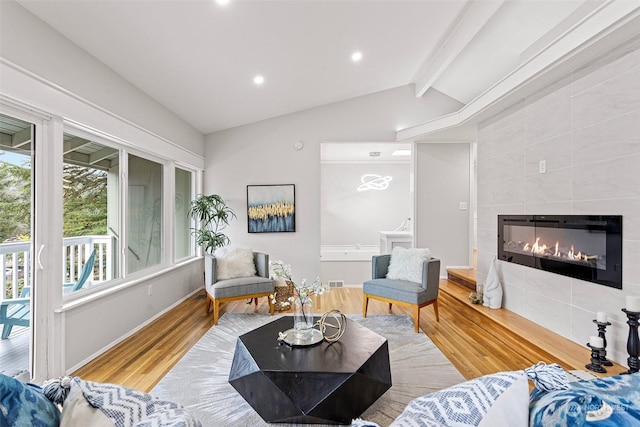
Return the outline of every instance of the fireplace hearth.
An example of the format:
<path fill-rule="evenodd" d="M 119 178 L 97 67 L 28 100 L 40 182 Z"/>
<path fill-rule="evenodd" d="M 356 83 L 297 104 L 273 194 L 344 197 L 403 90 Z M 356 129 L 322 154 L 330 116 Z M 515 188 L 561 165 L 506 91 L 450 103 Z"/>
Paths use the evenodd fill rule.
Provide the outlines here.
<path fill-rule="evenodd" d="M 612 287 L 622 290 L 622 216 L 588 215 L 498 215 L 498 259 Z"/>

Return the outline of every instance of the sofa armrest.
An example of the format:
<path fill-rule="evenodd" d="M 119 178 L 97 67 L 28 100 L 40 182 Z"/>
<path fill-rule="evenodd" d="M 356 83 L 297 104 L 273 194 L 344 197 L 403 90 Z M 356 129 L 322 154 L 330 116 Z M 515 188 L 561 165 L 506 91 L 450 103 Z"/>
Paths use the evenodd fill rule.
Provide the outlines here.
<path fill-rule="evenodd" d="M 258 252 L 254 252 L 254 262 L 258 276 L 269 278 L 269 255 L 264 253 Z"/>
<path fill-rule="evenodd" d="M 436 258 L 431 258 L 423 262 L 422 283 L 422 287 L 427 290 L 428 301 L 433 300 L 437 298 L 439 293 L 440 265 L 441 265 L 440 260 Z"/>
<path fill-rule="evenodd" d="M 391 258 L 390 253 L 385 255 L 377 255 L 372 257 L 372 279 L 386 278 Z"/>
<path fill-rule="evenodd" d="M 207 289 L 217 281 L 216 274 L 216 257 L 210 254 L 204 254 L 205 259 L 204 263 L 205 267 L 205 288 Z"/>

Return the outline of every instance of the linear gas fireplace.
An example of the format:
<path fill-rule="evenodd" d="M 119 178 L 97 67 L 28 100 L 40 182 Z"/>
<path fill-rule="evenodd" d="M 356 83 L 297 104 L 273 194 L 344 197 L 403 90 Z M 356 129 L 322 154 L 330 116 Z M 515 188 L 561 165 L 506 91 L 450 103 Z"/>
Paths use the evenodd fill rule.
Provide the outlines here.
<path fill-rule="evenodd" d="M 616 288 L 622 290 L 622 216 L 568 215 L 498 215 L 498 259 Z"/>

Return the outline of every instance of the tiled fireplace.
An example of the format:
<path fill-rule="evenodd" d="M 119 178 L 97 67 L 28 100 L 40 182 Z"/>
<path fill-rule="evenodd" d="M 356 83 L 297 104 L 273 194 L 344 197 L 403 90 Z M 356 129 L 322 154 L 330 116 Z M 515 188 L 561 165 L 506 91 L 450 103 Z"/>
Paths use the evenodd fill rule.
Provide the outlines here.
<path fill-rule="evenodd" d="M 498 215 L 498 259 L 596 283 L 622 290 L 622 216 L 603 215 Z"/>

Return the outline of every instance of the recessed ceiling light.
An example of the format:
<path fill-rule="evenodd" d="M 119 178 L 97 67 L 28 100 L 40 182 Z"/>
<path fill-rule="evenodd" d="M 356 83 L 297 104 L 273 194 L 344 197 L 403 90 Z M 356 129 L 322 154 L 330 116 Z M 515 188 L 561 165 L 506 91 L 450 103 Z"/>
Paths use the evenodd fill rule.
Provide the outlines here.
<path fill-rule="evenodd" d="M 394 156 L 407 156 L 411 155 L 411 150 L 409 149 L 398 149 L 392 152 L 393 157 Z"/>
<path fill-rule="evenodd" d="M 264 77 L 261 75 L 256 75 L 253 80 L 255 85 L 262 85 L 264 82 Z"/>
<path fill-rule="evenodd" d="M 216 3 L 223 6 L 228 4 L 231 1 L 229 0 L 216 0 Z"/>
<path fill-rule="evenodd" d="M 359 62 L 362 58 L 363 55 L 362 54 L 360 51 L 356 51 L 352 53 L 351 58 L 353 62 Z"/>

